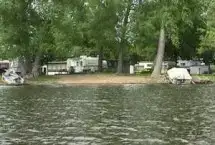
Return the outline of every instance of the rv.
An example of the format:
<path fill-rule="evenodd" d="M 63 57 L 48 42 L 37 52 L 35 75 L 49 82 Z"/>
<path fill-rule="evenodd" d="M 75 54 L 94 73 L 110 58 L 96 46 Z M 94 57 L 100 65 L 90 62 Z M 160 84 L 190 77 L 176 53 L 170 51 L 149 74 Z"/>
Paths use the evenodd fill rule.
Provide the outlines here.
<path fill-rule="evenodd" d="M 201 65 L 203 66 L 192 66 L 188 69 L 191 75 L 192 73 L 193 75 L 196 74 L 196 75 L 199 74 L 209 74 L 210 73 L 210 69 L 209 66 L 205 65 Z"/>
<path fill-rule="evenodd" d="M 42 73 L 48 75 L 68 74 L 75 73 L 91 72 L 95 72 L 98 71 L 98 62 L 99 58 L 97 57 L 79 56 L 81 57 L 74 58 L 70 58 L 66 60 L 68 61 L 58 61 L 50 62 L 42 67 Z M 105 69 L 109 66 L 107 66 L 107 61 L 105 60 L 103 60 L 102 63 L 104 69 Z"/>
<path fill-rule="evenodd" d="M 0 63 L 0 73 L 6 72 L 4 71 L 8 69 L 9 69 L 10 65 L 10 61 L 8 60 L 1 60 Z"/>
<path fill-rule="evenodd" d="M 153 69 L 154 65 L 154 63 L 149 61 L 142 61 L 137 64 L 135 64 L 135 72 L 150 71 Z M 173 61 L 164 61 L 162 64 L 162 68 L 161 73 L 166 73 L 168 69 L 172 68 L 176 66 L 176 63 Z"/>
<path fill-rule="evenodd" d="M 202 61 L 192 60 L 178 60 L 177 66 L 182 68 L 186 68 L 188 70 L 190 74 L 206 74 L 210 73 L 210 69 L 208 65 L 204 65 L 206 64 Z"/>
<path fill-rule="evenodd" d="M 99 58 L 98 56 L 96 57 L 81 56 L 78 58 L 71 58 L 67 59 L 67 71 L 70 73 L 77 73 L 90 72 L 94 72 L 98 71 L 98 69 L 99 63 L 98 65 Z M 105 60 L 103 60 L 102 63 L 104 69 L 108 68 L 107 67 L 107 61 Z"/>
<path fill-rule="evenodd" d="M 177 62 L 177 66 L 180 67 L 185 67 L 198 66 L 204 65 L 206 64 L 202 61 L 190 60 L 178 60 Z"/>
<path fill-rule="evenodd" d="M 57 75 L 64 74 L 68 74 L 67 69 L 67 62 L 65 61 L 52 61 L 54 62 L 50 62 L 46 65 L 42 66 L 42 73 L 48 75 Z"/>
<path fill-rule="evenodd" d="M 146 61 L 142 61 L 137 64 L 135 64 L 135 72 L 149 71 L 152 70 L 154 65 L 153 62 Z"/>

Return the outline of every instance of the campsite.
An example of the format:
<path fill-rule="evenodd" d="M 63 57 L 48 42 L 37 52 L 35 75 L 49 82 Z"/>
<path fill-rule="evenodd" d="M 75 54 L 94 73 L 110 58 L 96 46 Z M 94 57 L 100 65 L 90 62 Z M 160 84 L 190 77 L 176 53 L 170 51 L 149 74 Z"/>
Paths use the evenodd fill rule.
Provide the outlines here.
<path fill-rule="evenodd" d="M 0 131 L 0 145 L 6 145 L 215 145 L 215 67 L 215 0 L 0 0 Z"/>

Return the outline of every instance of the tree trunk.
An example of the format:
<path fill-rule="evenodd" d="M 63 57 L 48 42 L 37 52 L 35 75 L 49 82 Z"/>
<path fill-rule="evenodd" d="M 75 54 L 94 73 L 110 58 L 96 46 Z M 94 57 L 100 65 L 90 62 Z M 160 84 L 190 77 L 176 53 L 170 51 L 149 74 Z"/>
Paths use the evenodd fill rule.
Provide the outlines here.
<path fill-rule="evenodd" d="M 160 31 L 159 41 L 157 53 L 155 62 L 154 69 L 151 76 L 156 78 L 160 77 L 161 73 L 162 65 L 164 56 L 165 48 L 165 30 L 163 25 L 162 24 Z"/>
<path fill-rule="evenodd" d="M 123 22 L 122 29 L 121 41 L 119 45 L 119 50 L 118 59 L 118 63 L 117 72 L 118 74 L 123 73 L 123 63 L 124 57 L 123 50 L 125 46 L 125 41 L 126 43 L 125 38 L 127 28 L 128 20 L 130 13 L 132 4 L 132 0 L 129 0 L 128 5 L 126 9 L 126 10 Z"/>
<path fill-rule="evenodd" d="M 30 74 L 32 69 L 32 67 L 31 58 L 27 57 L 25 57 L 25 63 L 24 67 L 25 65 L 26 74 Z"/>
<path fill-rule="evenodd" d="M 99 60 L 98 65 L 98 71 L 101 72 L 103 71 L 103 62 L 102 64 L 103 60 L 103 47 L 100 47 L 99 50 L 99 57 L 98 62 Z"/>
<path fill-rule="evenodd" d="M 120 46 L 119 51 L 118 61 L 117 72 L 119 74 L 123 72 L 123 50 L 122 46 Z"/>
<path fill-rule="evenodd" d="M 40 60 L 40 55 L 36 55 L 34 63 L 33 62 L 32 74 L 34 78 L 39 76 Z"/>
<path fill-rule="evenodd" d="M 22 77 L 26 75 L 26 70 L 24 64 L 25 66 L 24 59 L 23 58 L 19 58 L 18 61 L 18 62 L 20 69 L 21 75 Z"/>

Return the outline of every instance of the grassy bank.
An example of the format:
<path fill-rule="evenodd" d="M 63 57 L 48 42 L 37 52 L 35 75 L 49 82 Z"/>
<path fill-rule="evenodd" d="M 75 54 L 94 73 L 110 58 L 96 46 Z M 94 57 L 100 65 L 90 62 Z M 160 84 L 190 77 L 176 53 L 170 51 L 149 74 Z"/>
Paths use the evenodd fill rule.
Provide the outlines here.
<path fill-rule="evenodd" d="M 0 78 L 0 84 L 5 84 L 5 83 L 2 79 L 2 75 Z"/>
<path fill-rule="evenodd" d="M 206 74 L 202 75 L 192 75 L 199 78 L 203 80 L 209 80 L 213 82 L 215 82 L 215 75 L 213 74 Z"/>
<path fill-rule="evenodd" d="M 34 84 L 39 84 L 52 83 L 56 83 L 59 78 L 59 76 L 47 76 L 44 75 L 40 76 L 36 78 L 27 79 L 27 83 Z"/>

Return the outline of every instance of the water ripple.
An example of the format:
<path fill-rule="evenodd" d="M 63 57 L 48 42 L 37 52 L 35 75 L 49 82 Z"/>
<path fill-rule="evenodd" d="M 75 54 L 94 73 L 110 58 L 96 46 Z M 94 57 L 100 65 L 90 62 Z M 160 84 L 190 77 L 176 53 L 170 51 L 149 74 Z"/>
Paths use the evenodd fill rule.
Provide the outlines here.
<path fill-rule="evenodd" d="M 103 145 L 116 144 L 134 145 L 138 144 L 149 145 L 211 145 L 215 144 L 215 99 L 213 95 L 215 91 L 213 87 L 209 86 L 201 87 L 186 86 L 144 85 L 126 85 L 122 86 L 113 86 L 79 87 L 45 86 L 6 87 L 0 87 L 0 144 L 6 145 L 21 144 L 37 144 L 82 145 Z"/>

